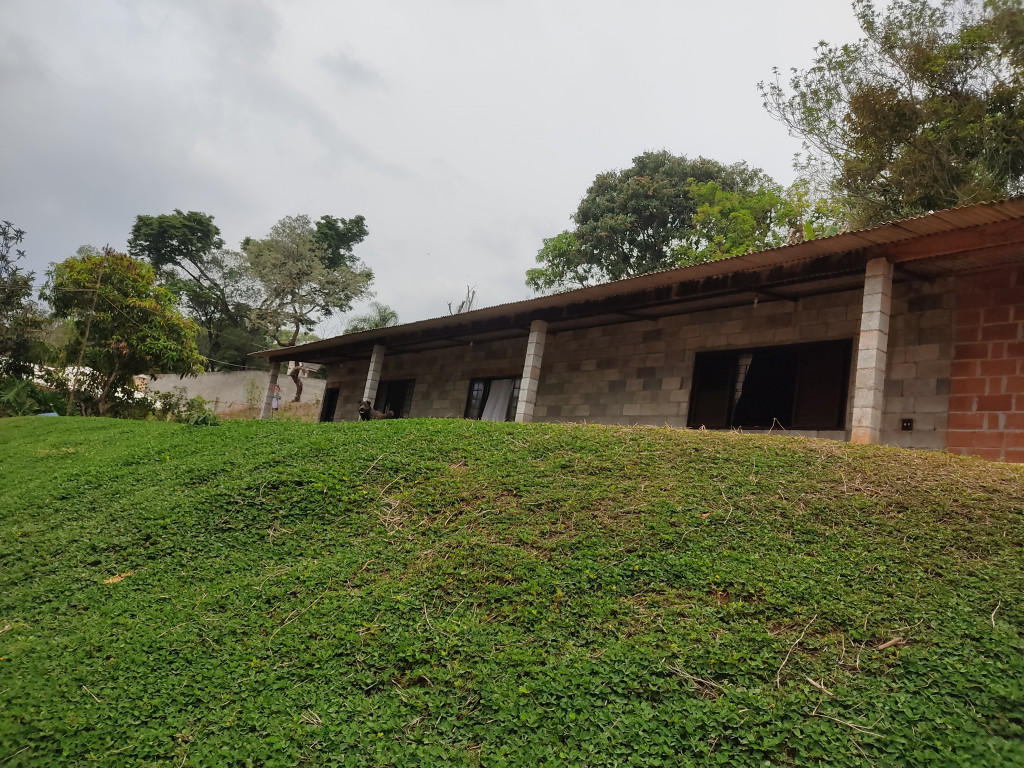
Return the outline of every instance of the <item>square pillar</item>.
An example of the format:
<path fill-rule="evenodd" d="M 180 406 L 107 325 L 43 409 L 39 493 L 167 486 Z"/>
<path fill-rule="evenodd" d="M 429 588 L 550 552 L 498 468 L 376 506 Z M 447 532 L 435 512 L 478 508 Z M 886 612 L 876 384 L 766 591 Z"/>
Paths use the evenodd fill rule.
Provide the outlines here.
<path fill-rule="evenodd" d="M 893 267 L 885 258 L 875 258 L 866 265 L 861 321 L 857 353 L 851 443 L 876 444 L 880 442 L 884 401 L 884 389 L 889 332 Z"/>
<path fill-rule="evenodd" d="M 532 422 L 536 400 L 546 338 L 547 325 L 546 321 L 536 320 L 531 323 L 530 333 L 528 342 L 515 417 L 515 421 L 519 423 Z"/>
<path fill-rule="evenodd" d="M 373 348 L 362 400 L 369 400 L 372 404 L 376 398 L 385 350 L 385 346 L 377 344 Z"/>

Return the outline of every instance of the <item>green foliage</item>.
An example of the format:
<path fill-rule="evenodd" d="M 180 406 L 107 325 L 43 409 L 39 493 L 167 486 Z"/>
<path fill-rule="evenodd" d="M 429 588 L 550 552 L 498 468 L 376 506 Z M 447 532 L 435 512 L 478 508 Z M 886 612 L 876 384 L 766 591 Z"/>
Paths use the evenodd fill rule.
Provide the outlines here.
<path fill-rule="evenodd" d="M 139 766 L 351 765 L 642 766 L 1020 766 L 1024 757 L 1024 631 L 1021 499 L 1024 469 L 943 455 L 803 440 L 670 430 L 426 420 L 333 424 L 230 422 L 213 431 L 173 424 L 74 419 L 8 419 L 0 424 L 0 541 L 0 759 L 13 766 L 84 764 Z"/>
<path fill-rule="evenodd" d="M 369 311 L 365 314 L 353 317 L 346 325 L 344 333 L 352 333 L 379 328 L 391 327 L 399 324 L 399 317 L 396 311 L 390 307 L 374 300 L 369 306 Z"/>
<path fill-rule="evenodd" d="M 184 422 L 191 426 L 215 426 L 221 423 L 220 417 L 208 406 L 208 402 L 200 396 L 196 396 L 188 401 L 187 410 L 187 417 Z"/>
<path fill-rule="evenodd" d="M 24 250 L 16 247 L 23 242 L 25 232 L 7 221 L 1 221 L 0 226 L 0 377 L 13 376 L 25 377 L 32 372 L 32 364 L 41 357 L 36 338 L 43 321 L 38 309 L 31 298 L 34 273 L 22 271 L 16 262 L 25 256 Z"/>
<path fill-rule="evenodd" d="M 142 374 L 172 373 L 194 375 L 202 370 L 204 360 L 196 347 L 196 325 L 177 311 L 175 297 L 169 290 L 157 284 L 153 267 L 107 248 L 102 254 L 84 247 L 78 255 L 53 266 L 43 292 L 56 317 L 73 321 L 77 334 L 68 349 L 69 360 L 79 356 L 96 379 L 88 385 L 75 388 L 92 396 L 99 415 L 105 415 L 110 398 L 118 391 L 134 392 L 133 377 Z"/>
<path fill-rule="evenodd" d="M 545 240 L 536 260 L 540 266 L 527 270 L 527 285 L 539 292 L 573 288 L 721 258 L 780 245 L 793 240 L 813 237 L 829 225 L 820 220 L 828 209 L 808 202 L 806 189 L 784 190 L 762 171 L 740 163 L 726 165 L 704 158 L 692 160 L 663 151 L 644 153 L 634 159 L 632 168 L 599 174 L 574 214 L 575 228 Z"/>
<path fill-rule="evenodd" d="M 761 249 L 784 245 L 790 228 L 789 224 L 797 215 L 787 199 L 782 188 L 764 177 L 755 190 L 727 190 L 717 180 L 690 185 L 690 195 L 696 205 L 689 234 L 673 248 L 679 264 L 696 264 L 746 252 L 754 248 Z"/>
<path fill-rule="evenodd" d="M 200 325 L 199 344 L 200 352 L 207 357 L 210 368 L 216 370 L 224 364 L 245 366 L 248 353 L 269 346 L 265 333 L 251 326 L 250 317 L 256 297 L 251 279 L 239 254 L 223 248 L 224 242 L 212 216 L 194 211 L 185 213 L 176 208 L 174 213 L 155 216 L 138 215 L 129 240 L 129 254 L 138 259 L 145 259 L 156 268 L 162 281 L 181 298 L 189 313 Z"/>
<path fill-rule="evenodd" d="M 256 377 L 250 376 L 245 380 L 245 401 L 248 408 L 254 413 L 258 413 L 262 405 L 264 396 L 264 386 Z M 322 367 L 326 370 L 326 365 Z"/>
<path fill-rule="evenodd" d="M 805 71 L 792 70 L 788 89 L 781 84 L 777 69 L 775 83 L 759 85 L 768 111 L 804 142 L 808 157 L 804 170 L 816 170 L 829 179 L 835 194 L 848 209 L 852 225 L 866 226 L 965 204 L 995 199 L 1024 192 L 1024 22 L 1024 10 L 1018 0 L 895 0 L 880 12 L 870 0 L 854 0 L 854 10 L 865 37 L 843 47 L 820 43 L 813 67 Z"/>
<path fill-rule="evenodd" d="M 189 398 L 186 388 L 178 386 L 173 388 L 169 391 L 159 393 L 149 401 L 148 416 L 158 416 L 164 420 L 187 424 L 191 426 L 213 426 L 221 424 L 221 419 L 208 405 L 208 401 L 200 396 Z"/>
<path fill-rule="evenodd" d="M 184 214 L 179 208 L 172 213 L 154 216 L 144 215 L 137 216 L 129 238 L 129 254 L 136 258 L 145 258 L 158 270 L 168 267 L 184 270 L 191 277 L 204 278 L 207 282 L 211 282 L 204 269 L 207 260 L 211 253 L 223 248 L 224 242 L 220 235 L 219 227 L 213 223 L 213 217 L 204 213 L 193 211 Z"/>
<path fill-rule="evenodd" d="M 40 386 L 29 379 L 8 378 L 0 380 L 0 417 L 9 416 L 23 416 L 56 411 L 66 406 L 66 400 L 63 400 L 57 392 Z"/>
<path fill-rule="evenodd" d="M 368 292 L 374 274 L 362 264 L 349 258 L 344 246 L 346 236 L 354 244 L 366 237 L 361 216 L 347 222 L 324 216 L 316 226 L 307 215 L 284 217 L 271 230 L 266 238 L 259 240 L 248 238 L 242 244 L 247 269 L 259 286 L 261 299 L 254 311 L 254 321 L 282 346 L 294 346 L 303 330 L 310 331 L 320 318 L 348 310 L 353 301 Z M 339 232 L 338 239 L 332 239 L 331 232 Z"/>
<path fill-rule="evenodd" d="M 316 222 L 314 239 L 324 250 L 323 265 L 330 270 L 336 270 L 345 267 L 355 270 L 359 269 L 358 261 L 353 252 L 354 247 L 363 241 L 369 235 L 364 216 L 356 215 L 351 219 L 341 219 L 325 214 Z"/>
<path fill-rule="evenodd" d="M 547 293 L 563 289 L 580 288 L 599 282 L 598 270 L 595 264 L 588 260 L 573 232 L 565 231 L 553 237 L 544 239 L 542 247 L 536 257 L 536 262 L 542 266 L 529 269 L 526 274 L 526 284 L 538 293 Z"/>

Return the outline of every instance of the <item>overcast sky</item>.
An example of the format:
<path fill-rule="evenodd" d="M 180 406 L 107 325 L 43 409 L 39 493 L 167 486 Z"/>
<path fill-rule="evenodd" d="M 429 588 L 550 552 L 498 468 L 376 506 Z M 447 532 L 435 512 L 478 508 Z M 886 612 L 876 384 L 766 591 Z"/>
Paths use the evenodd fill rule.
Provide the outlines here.
<path fill-rule="evenodd" d="M 136 215 L 195 209 L 213 215 L 230 248 L 247 236 L 261 237 L 285 214 L 366 216 L 370 235 L 356 252 L 376 272 L 376 297 L 398 310 L 403 323 L 440 315 L 474 285 L 479 307 L 530 297 L 523 278 L 544 238 L 562 231 L 596 173 L 626 166 L 645 149 L 758 165 L 783 184 L 792 181 L 791 161 L 800 144 L 764 112 L 756 85 L 778 68 L 807 67 L 817 41 L 850 42 L 859 36 L 848 0 L 730 0 L 715 3 L 678 0 L 373 0 L 1 0 L 0 91 L 2 98 L 0 216 L 26 231 L 27 266 L 39 273 L 85 244 L 123 249 Z M 339 333 L 343 318 L 321 324 L 322 334 Z"/>

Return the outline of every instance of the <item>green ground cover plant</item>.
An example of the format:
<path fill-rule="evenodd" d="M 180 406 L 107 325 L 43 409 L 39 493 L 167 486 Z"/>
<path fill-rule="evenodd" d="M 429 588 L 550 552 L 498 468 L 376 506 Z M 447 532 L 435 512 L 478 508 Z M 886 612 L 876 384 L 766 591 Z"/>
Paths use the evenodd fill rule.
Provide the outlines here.
<path fill-rule="evenodd" d="M 921 452 L 796 439 L 647 428 L 495 424 L 453 420 L 401 420 L 343 424 L 231 421 L 208 429 L 167 422 L 17 418 L 0 421 L 0 765 L 207 766 L 1021 766 L 1024 762 L 1024 468 Z"/>

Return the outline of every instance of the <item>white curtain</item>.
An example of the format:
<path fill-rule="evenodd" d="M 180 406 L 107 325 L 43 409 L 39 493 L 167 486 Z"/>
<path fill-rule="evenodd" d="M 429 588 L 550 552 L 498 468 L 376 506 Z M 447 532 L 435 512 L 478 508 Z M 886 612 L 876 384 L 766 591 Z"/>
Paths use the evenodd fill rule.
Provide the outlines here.
<path fill-rule="evenodd" d="M 481 420 L 490 421 L 505 421 L 506 416 L 514 385 L 514 379 L 495 379 L 490 382 L 490 389 L 481 416 Z"/>

